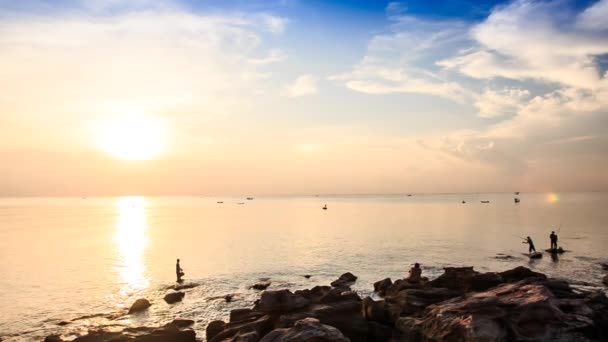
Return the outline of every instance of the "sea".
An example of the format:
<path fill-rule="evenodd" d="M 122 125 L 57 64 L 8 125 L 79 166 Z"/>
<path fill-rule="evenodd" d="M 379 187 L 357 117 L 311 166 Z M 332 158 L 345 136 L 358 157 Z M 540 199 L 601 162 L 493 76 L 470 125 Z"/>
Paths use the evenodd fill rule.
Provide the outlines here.
<path fill-rule="evenodd" d="M 437 277 L 446 266 L 474 266 L 477 271 L 502 271 L 522 265 L 553 277 L 566 279 L 582 287 L 603 289 L 602 279 L 607 273 L 600 264 L 608 260 L 608 193 L 499 193 L 282 196 L 226 197 L 210 196 L 188 197 L 146 197 L 0 198 L 0 340 L 5 341 L 42 341 L 46 335 L 55 334 L 71 339 L 92 329 L 122 330 L 126 327 L 159 326 L 178 318 L 192 319 L 198 337 L 204 338 L 207 322 L 227 318 L 231 309 L 250 307 L 260 294 L 250 286 L 261 281 L 271 281 L 270 290 L 289 288 L 293 290 L 328 284 L 346 271 L 359 277 L 353 288 L 363 296 L 372 294 L 373 283 L 384 278 L 403 279 L 414 262 L 421 263 L 424 277 Z M 546 252 L 541 260 L 529 260 L 528 247 L 521 239 L 531 235 L 539 252 L 549 247 L 551 230 L 558 232 L 560 244 L 567 252 L 555 258 Z M 192 285 L 182 302 L 170 305 L 162 300 L 175 283 L 175 261 L 180 258 L 186 284 Z M 146 313 L 126 315 L 128 308 L 137 298 L 147 298 L 153 304 Z M 226 303 L 225 295 L 233 295 L 233 300 Z"/>

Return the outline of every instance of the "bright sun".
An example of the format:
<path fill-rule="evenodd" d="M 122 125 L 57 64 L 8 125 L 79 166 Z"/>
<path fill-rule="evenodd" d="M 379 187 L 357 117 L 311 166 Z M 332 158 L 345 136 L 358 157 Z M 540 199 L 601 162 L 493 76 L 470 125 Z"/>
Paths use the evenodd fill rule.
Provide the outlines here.
<path fill-rule="evenodd" d="M 115 157 L 126 160 L 148 160 L 156 158 L 165 150 L 167 142 L 167 131 L 166 124 L 160 119 L 148 116 L 138 114 L 136 115 L 122 115 L 113 117 L 105 120 L 99 123 L 96 128 L 96 141 L 98 146 L 107 153 Z"/>

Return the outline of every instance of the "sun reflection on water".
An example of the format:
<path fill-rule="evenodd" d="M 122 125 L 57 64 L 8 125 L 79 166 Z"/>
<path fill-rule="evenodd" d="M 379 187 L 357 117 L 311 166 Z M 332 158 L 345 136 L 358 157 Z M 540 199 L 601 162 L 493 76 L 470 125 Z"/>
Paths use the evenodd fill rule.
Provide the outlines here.
<path fill-rule="evenodd" d="M 115 240 L 117 249 L 119 254 L 119 262 L 115 267 L 119 274 L 121 279 L 124 284 L 120 291 L 121 294 L 128 295 L 143 289 L 149 285 L 149 281 L 145 275 L 145 265 L 143 259 L 143 254 L 146 246 L 147 214 L 146 210 L 147 202 L 144 197 L 135 196 L 119 197 L 116 203 L 117 215 Z"/>

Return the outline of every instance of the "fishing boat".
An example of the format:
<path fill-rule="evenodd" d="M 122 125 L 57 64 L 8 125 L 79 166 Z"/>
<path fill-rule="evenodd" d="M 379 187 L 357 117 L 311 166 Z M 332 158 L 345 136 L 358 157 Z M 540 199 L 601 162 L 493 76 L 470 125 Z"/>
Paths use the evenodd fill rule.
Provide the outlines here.
<path fill-rule="evenodd" d="M 221 201 L 217 201 L 217 204 L 222 204 L 225 202 Z"/>
<path fill-rule="evenodd" d="M 464 200 L 463 199 L 461 203 L 464 204 L 467 202 Z"/>
<path fill-rule="evenodd" d="M 520 194 L 520 192 L 516 192 L 513 194 L 518 195 Z"/>
<path fill-rule="evenodd" d="M 480 202 L 486 204 L 491 202 L 488 200 L 483 200 Z"/>
<path fill-rule="evenodd" d="M 518 198 L 514 198 L 514 203 L 520 203 L 520 199 Z"/>
<path fill-rule="evenodd" d="M 247 197 L 246 199 L 248 200 L 252 200 L 255 198 L 251 197 Z"/>
<path fill-rule="evenodd" d="M 325 205 L 321 208 L 324 210 L 327 210 L 327 208 L 328 210 L 327 205 Z"/>

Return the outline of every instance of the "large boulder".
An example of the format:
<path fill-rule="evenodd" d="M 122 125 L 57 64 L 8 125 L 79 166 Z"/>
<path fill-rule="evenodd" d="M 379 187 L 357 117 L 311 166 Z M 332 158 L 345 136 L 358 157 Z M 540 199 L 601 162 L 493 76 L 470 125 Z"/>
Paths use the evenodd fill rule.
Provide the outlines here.
<path fill-rule="evenodd" d="M 599 326 L 594 322 L 593 311 L 583 300 L 557 297 L 542 282 L 532 283 L 525 281 L 500 285 L 486 292 L 472 293 L 430 306 L 417 317 L 402 317 L 396 322 L 396 327 L 400 334 L 401 341 L 529 341 L 569 340 L 588 341 L 594 336 L 598 336 Z"/>
<path fill-rule="evenodd" d="M 386 278 L 382 280 L 375 283 L 374 284 L 374 291 L 379 294 L 377 295 L 383 296 L 385 295 L 387 290 L 393 285 L 391 278 Z"/>
<path fill-rule="evenodd" d="M 523 266 L 517 267 L 498 274 L 507 282 L 515 282 L 526 279 L 545 279 L 547 278 L 544 274 L 533 271 Z"/>
<path fill-rule="evenodd" d="M 253 331 L 257 332 L 257 336 L 263 336 L 272 330 L 275 318 L 271 315 L 265 315 L 256 319 L 251 319 L 240 321 L 227 323 L 222 326 L 221 323 L 216 323 L 212 322 L 214 325 L 212 330 L 209 325 L 207 329 L 208 342 L 218 342 L 227 340 L 232 341 L 242 340 L 251 338 L 253 335 L 245 335 L 245 334 Z"/>
<path fill-rule="evenodd" d="M 177 291 L 179 292 L 172 292 L 165 295 L 164 298 L 165 302 L 169 304 L 173 304 L 182 301 L 185 295 L 185 293 L 181 292 Z"/>
<path fill-rule="evenodd" d="M 162 328 L 164 329 L 159 329 L 149 334 L 137 337 L 132 340 L 134 342 L 196 342 L 196 337 L 194 331 L 189 329 L 183 330 L 172 328 Z M 114 342 L 114 341 L 118 342 L 121 340 L 107 340 Z"/>
<path fill-rule="evenodd" d="M 206 340 L 209 341 L 211 340 L 217 335 L 225 329 L 226 323 L 220 320 L 216 320 L 209 323 L 206 328 Z"/>
<path fill-rule="evenodd" d="M 338 329 L 328 325 L 321 324 L 318 319 L 312 318 L 305 318 L 305 319 L 297 321 L 292 328 L 275 329 L 261 339 L 260 342 L 350 342 Z"/>
<path fill-rule="evenodd" d="M 421 311 L 430 305 L 435 304 L 461 295 L 459 291 L 445 288 L 440 288 L 426 287 L 428 288 L 416 289 L 408 289 L 402 290 L 396 294 L 385 297 L 385 301 L 391 306 L 390 310 L 393 316 L 413 315 Z"/>
<path fill-rule="evenodd" d="M 130 308 L 128 312 L 130 314 L 141 312 L 147 309 L 151 306 L 151 304 L 148 300 L 144 298 L 140 298 L 135 301 Z"/>
<path fill-rule="evenodd" d="M 291 311 L 305 307 L 310 303 L 310 300 L 300 295 L 293 294 L 288 290 L 279 290 L 277 291 L 264 291 L 262 294 L 256 309 L 263 312 L 286 312 Z"/>
<path fill-rule="evenodd" d="M 444 273 L 437 278 L 429 282 L 429 286 L 440 288 L 446 288 L 451 290 L 455 290 L 463 293 L 467 291 L 470 287 L 472 278 L 479 273 L 474 271 L 473 267 L 444 267 Z"/>
<path fill-rule="evenodd" d="M 332 282 L 331 281 L 331 286 L 336 287 L 347 287 L 351 285 L 357 280 L 356 276 L 349 272 L 342 274 L 338 279 Z"/>

